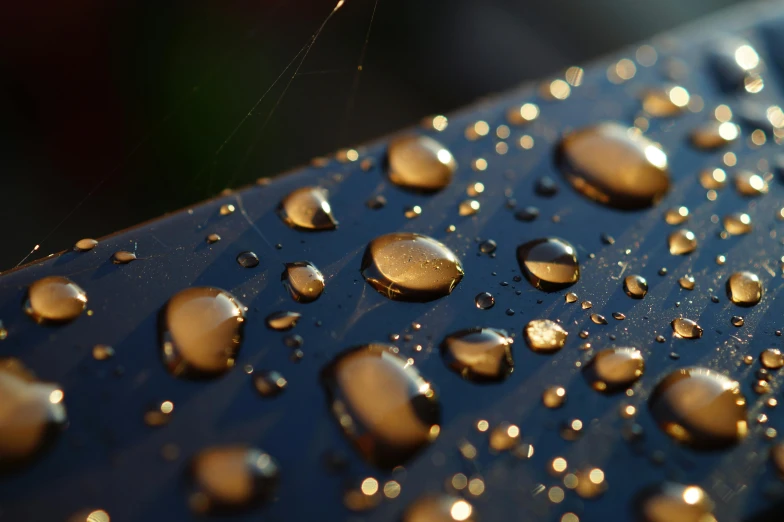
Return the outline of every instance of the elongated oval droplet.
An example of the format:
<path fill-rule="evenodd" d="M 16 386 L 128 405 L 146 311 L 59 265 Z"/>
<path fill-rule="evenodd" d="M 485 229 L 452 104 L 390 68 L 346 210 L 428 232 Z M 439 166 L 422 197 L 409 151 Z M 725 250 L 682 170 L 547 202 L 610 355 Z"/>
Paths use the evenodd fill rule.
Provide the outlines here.
<path fill-rule="evenodd" d="M 271 498 L 277 485 L 279 474 L 279 467 L 275 459 L 262 450 L 243 446 L 221 446 L 203 449 L 192 459 L 191 470 L 194 492 L 189 500 L 193 510 L 200 513 L 244 510 L 261 501 Z"/>
<path fill-rule="evenodd" d="M 572 285 L 578 281 L 580 276 L 580 269 L 575 249 L 568 241 L 555 237 L 532 240 L 518 247 L 517 252 L 517 259 L 523 273 L 528 280 L 534 287 L 547 292 L 557 291 Z"/>
<path fill-rule="evenodd" d="M 403 464 L 436 438 L 440 431 L 440 406 L 434 391 L 413 366 L 393 352 L 394 347 L 382 344 L 370 344 L 347 350 L 337 357 L 321 372 L 321 379 L 327 393 L 331 410 L 345 434 L 354 444 L 359 453 L 370 463 L 381 468 L 390 469 Z"/>
<path fill-rule="evenodd" d="M 749 215 L 745 213 L 738 212 L 724 216 L 723 221 L 724 227 L 727 232 L 732 235 L 743 235 L 752 231 L 752 221 Z"/>
<path fill-rule="evenodd" d="M 52 440 L 66 420 L 66 411 L 63 402 L 63 392 L 57 385 L 39 382 L 16 358 L 0 359 L 0 427 L 0 472 L 10 468 L 16 468 L 40 453 Z"/>
<path fill-rule="evenodd" d="M 296 229 L 312 231 L 332 230 L 336 228 L 338 224 L 332 213 L 327 191 L 319 187 L 302 187 L 291 192 L 281 201 L 278 211 L 280 218 L 289 226 Z"/>
<path fill-rule="evenodd" d="M 759 174 L 751 171 L 744 170 L 735 174 L 734 179 L 736 191 L 739 194 L 743 196 L 750 197 L 760 196 L 768 193 L 769 189 L 769 185 L 765 178 Z"/>
<path fill-rule="evenodd" d="M 641 352 L 634 348 L 612 348 L 597 352 L 584 368 L 583 375 L 590 386 L 600 392 L 612 393 L 627 389 L 642 376 L 645 366 Z"/>
<path fill-rule="evenodd" d="M 514 365 L 512 353 L 512 339 L 508 337 L 506 331 L 490 328 L 472 328 L 453 333 L 445 338 L 441 345 L 441 353 L 448 367 L 466 379 L 476 382 L 485 382 L 502 381 L 510 375 Z"/>
<path fill-rule="evenodd" d="M 429 237 L 413 233 L 393 233 L 381 236 L 370 242 L 364 253 L 361 269 L 363 277 L 375 289 L 390 299 L 403 301 L 426 302 L 448 295 L 461 280 L 464 273 L 460 262 L 452 251 L 445 245 Z"/>
<path fill-rule="evenodd" d="M 388 149 L 388 177 L 396 185 L 411 190 L 426 192 L 433 192 L 441 190 L 450 183 L 457 165 L 450 151 L 437 141 L 426 136 L 407 135 L 393 139 L 390 143 Z"/>
<path fill-rule="evenodd" d="M 303 303 L 309 303 L 314 301 L 320 297 L 325 287 L 325 281 L 323 276 L 316 266 L 309 262 L 295 262 L 286 264 L 286 268 L 281 276 L 281 280 L 294 300 Z"/>
<path fill-rule="evenodd" d="M 639 275 L 629 275 L 624 280 L 624 290 L 627 295 L 635 299 L 640 299 L 644 298 L 648 291 L 648 284 L 646 279 Z"/>
<path fill-rule="evenodd" d="M 538 353 L 553 353 L 561 349 L 564 345 L 568 336 L 568 332 L 559 324 L 551 320 L 545 319 L 536 319 L 530 321 L 526 326 L 524 332 L 524 337 L 531 350 Z"/>
<path fill-rule="evenodd" d="M 691 141 L 695 148 L 703 150 L 715 150 L 726 146 L 736 140 L 740 134 L 740 128 L 735 124 L 731 122 L 709 121 L 694 129 L 691 134 Z"/>
<path fill-rule="evenodd" d="M 688 339 L 694 339 L 702 337 L 703 329 L 695 321 L 685 318 L 676 318 L 671 323 L 673 330 L 678 337 Z"/>
<path fill-rule="evenodd" d="M 687 368 L 675 371 L 667 376 L 655 387 L 649 400 L 649 407 L 654 418 L 662 430 L 676 440 L 696 449 L 715 449 L 728 447 L 736 444 L 745 437 L 748 431 L 746 401 L 740 390 L 738 383 L 719 373 L 703 368 Z"/>
<path fill-rule="evenodd" d="M 716 522 L 713 512 L 714 505 L 706 492 L 698 486 L 667 482 L 647 488 L 636 496 L 635 509 L 639 522 Z"/>
<path fill-rule="evenodd" d="M 76 283 L 64 277 L 58 276 L 47 276 L 31 284 L 28 290 L 25 306 L 25 312 L 37 322 L 42 324 L 49 323 L 63 323 L 73 321 L 83 312 L 87 303 L 87 295 Z"/>
<path fill-rule="evenodd" d="M 183 290 L 173 296 L 166 305 L 161 316 L 160 330 L 163 361 L 172 375 L 194 378 L 214 377 L 224 373 L 233 367 L 241 343 L 244 320 L 244 307 L 228 292 L 213 287 L 196 287 Z"/>
<path fill-rule="evenodd" d="M 630 210 L 650 207 L 660 200 L 668 191 L 670 184 L 667 156 L 659 145 L 635 131 L 615 122 L 607 122 L 578 130 L 566 135 L 562 140 L 557 151 L 557 161 L 566 178 L 576 190 L 588 198 L 611 207 Z"/>
<path fill-rule="evenodd" d="M 685 255 L 691 253 L 697 248 L 698 242 L 695 235 L 692 231 L 685 229 L 681 229 L 669 234 L 668 241 L 669 250 L 672 255 Z"/>
<path fill-rule="evenodd" d="M 642 101 L 643 110 L 651 116 L 658 118 L 666 118 L 676 116 L 686 109 L 690 99 L 690 95 L 686 89 L 680 86 L 672 85 L 663 88 L 648 90 L 644 95 Z"/>
<path fill-rule="evenodd" d="M 98 243 L 98 241 L 94 239 L 89 238 L 85 238 L 76 242 L 74 249 L 79 252 L 84 252 L 92 250 Z"/>
<path fill-rule="evenodd" d="M 674 207 L 669 209 L 665 212 L 664 217 L 666 223 L 672 225 L 678 225 L 683 223 L 687 220 L 689 216 L 689 212 L 688 208 L 684 206 Z"/>
<path fill-rule="evenodd" d="M 247 251 L 239 253 L 236 259 L 239 265 L 245 268 L 254 268 L 259 265 L 260 260 L 255 252 Z"/>
<path fill-rule="evenodd" d="M 403 515 L 403 522 L 473 522 L 476 520 L 474 516 L 474 508 L 470 503 L 460 497 L 444 494 L 435 495 L 431 494 L 420 498 L 407 507 Z"/>
<path fill-rule="evenodd" d="M 733 303 L 740 306 L 747 307 L 756 305 L 761 299 L 763 291 L 759 277 L 754 273 L 746 271 L 740 271 L 732 274 L 727 281 L 726 286 L 727 295 Z"/>
<path fill-rule="evenodd" d="M 292 329 L 297 323 L 301 317 L 300 313 L 288 311 L 283 311 L 279 312 L 275 312 L 267 316 L 266 323 L 270 329 L 278 331 L 286 331 Z"/>
<path fill-rule="evenodd" d="M 122 250 L 115 252 L 112 256 L 112 262 L 119 265 L 123 264 L 127 264 L 137 260 L 137 255 L 133 252 Z"/>

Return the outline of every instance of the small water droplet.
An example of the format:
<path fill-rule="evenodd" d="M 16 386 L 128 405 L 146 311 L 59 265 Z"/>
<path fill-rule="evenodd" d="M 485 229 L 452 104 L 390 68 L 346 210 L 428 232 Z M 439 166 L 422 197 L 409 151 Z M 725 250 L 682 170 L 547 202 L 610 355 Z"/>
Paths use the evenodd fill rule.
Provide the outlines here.
<path fill-rule="evenodd" d="M 669 189 L 670 184 L 666 153 L 656 143 L 619 123 L 607 122 L 575 131 L 565 136 L 558 147 L 557 162 L 570 184 L 580 193 L 593 200 L 611 207 L 623 209 L 638 209 L 650 207 L 660 200 Z"/>
<path fill-rule="evenodd" d="M 485 254 L 489 254 L 493 253 L 497 249 L 497 245 L 495 241 L 491 239 L 483 241 L 479 244 L 479 248 L 480 252 Z"/>
<path fill-rule="evenodd" d="M 560 386 L 552 386 L 545 390 L 542 397 L 543 404 L 548 408 L 553 409 L 560 408 L 565 403 L 567 395 L 565 387 Z"/>
<path fill-rule="evenodd" d="M 412 206 L 408 206 L 404 208 L 404 216 L 408 219 L 413 219 L 421 216 L 422 212 L 422 208 L 418 205 L 414 205 Z"/>
<path fill-rule="evenodd" d="M 768 369 L 777 370 L 784 367 L 784 356 L 780 350 L 775 348 L 770 348 L 763 351 L 759 356 L 762 366 Z"/>
<path fill-rule="evenodd" d="M 568 242 L 559 238 L 551 237 L 530 241 L 518 247 L 517 252 L 517 259 L 523 273 L 531 284 L 538 289 L 548 292 L 556 291 L 570 286 L 579 280 L 580 270 L 575 248 Z"/>
<path fill-rule="evenodd" d="M 472 199 L 466 199 L 459 204 L 458 208 L 458 212 L 460 216 L 472 216 L 478 213 L 481 206 L 478 200 Z"/>
<path fill-rule="evenodd" d="M 489 445 L 492 450 L 499 452 L 511 450 L 519 444 L 521 435 L 519 427 L 513 424 L 506 422 L 501 422 L 490 431 L 489 438 Z"/>
<path fill-rule="evenodd" d="M 98 243 L 98 241 L 94 239 L 88 238 L 77 241 L 74 247 L 74 250 L 80 252 L 84 252 L 92 250 Z"/>
<path fill-rule="evenodd" d="M 695 321 L 685 318 L 677 318 L 671 322 L 672 329 L 678 337 L 689 339 L 696 339 L 702 337 L 703 329 Z"/>
<path fill-rule="evenodd" d="M 279 312 L 275 312 L 267 316 L 266 320 L 266 324 L 270 329 L 278 331 L 286 331 L 292 329 L 297 323 L 301 317 L 300 313 L 288 311 L 281 311 Z"/>
<path fill-rule="evenodd" d="M 690 95 L 686 89 L 680 86 L 671 85 L 663 88 L 655 89 L 651 89 L 645 92 L 642 101 L 643 110 L 652 117 L 661 118 L 666 118 L 676 116 L 686 109 L 690 99 Z"/>
<path fill-rule="evenodd" d="M 146 412 L 145 411 L 144 420 L 145 424 L 151 427 L 158 427 L 163 426 L 169 423 L 171 419 L 171 416 L 174 410 L 174 404 L 170 401 L 164 401 L 155 405 Z"/>
<path fill-rule="evenodd" d="M 441 494 L 437 495 L 430 494 L 421 497 L 406 508 L 402 520 L 404 522 L 475 522 L 473 506 L 467 501 L 456 496 Z"/>
<path fill-rule="evenodd" d="M 278 371 L 263 371 L 254 373 L 253 378 L 253 383 L 255 388 L 260 395 L 267 398 L 275 397 L 284 391 L 287 385 L 287 381 Z"/>
<path fill-rule="evenodd" d="M 613 312 L 612 315 L 613 318 L 617 320 L 623 320 L 626 318 L 625 314 L 624 314 L 620 312 Z"/>
<path fill-rule="evenodd" d="M 689 212 L 688 208 L 684 206 L 669 209 L 665 212 L 664 217 L 666 223 L 672 225 L 679 225 L 683 223 L 687 220 L 689 216 Z"/>
<path fill-rule="evenodd" d="M 235 212 L 235 206 L 232 204 L 225 204 L 220 207 L 219 211 L 220 215 L 224 216 L 229 215 Z"/>
<path fill-rule="evenodd" d="M 337 356 L 321 373 L 322 382 L 326 389 L 333 414 L 346 435 L 367 461 L 381 468 L 390 469 L 402 464 L 435 439 L 440 431 L 440 407 L 435 392 L 412 365 L 394 353 L 394 347 L 376 343 L 350 349 Z"/>
<path fill-rule="evenodd" d="M 751 80 L 761 80 L 759 74 L 764 66 L 756 50 L 744 39 L 731 36 L 723 36 L 714 43 L 710 57 L 710 61 L 720 86 L 725 92 L 732 93 L 746 89 L 749 92 L 755 92 L 754 88 L 750 91 L 747 86 Z"/>
<path fill-rule="evenodd" d="M 440 191 L 450 183 L 457 165 L 450 151 L 437 141 L 426 136 L 407 135 L 393 139 L 388 146 L 388 175 L 391 182 L 398 186 L 411 190 L 426 192 Z"/>
<path fill-rule="evenodd" d="M 372 197 L 366 201 L 366 206 L 373 210 L 378 210 L 386 206 L 387 202 L 386 198 L 382 195 L 377 195 Z"/>
<path fill-rule="evenodd" d="M 27 293 L 27 298 L 24 309 L 27 314 L 40 324 L 53 323 L 63 323 L 73 321 L 83 312 L 87 303 L 87 295 L 76 283 L 64 277 L 58 276 L 47 276 L 31 284 Z"/>
<path fill-rule="evenodd" d="M 644 298 L 648 291 L 648 284 L 646 279 L 639 275 L 629 275 L 624 280 L 624 290 L 627 295 L 635 299 L 640 299 Z"/>
<path fill-rule="evenodd" d="M 93 346 L 92 354 L 94 359 L 100 361 L 106 360 L 112 358 L 115 354 L 114 350 L 111 346 L 100 344 Z"/>
<path fill-rule="evenodd" d="M 532 206 L 528 206 L 520 210 L 515 213 L 515 218 L 520 221 L 530 222 L 535 220 L 539 215 L 540 212 L 538 208 Z"/>
<path fill-rule="evenodd" d="M 680 287 L 686 290 L 690 291 L 694 289 L 695 285 L 695 278 L 691 275 L 685 275 L 678 279 Z"/>
<path fill-rule="evenodd" d="M 592 303 L 589 301 L 583 301 L 581 304 L 581 308 L 584 310 L 591 309 L 592 307 Z"/>
<path fill-rule="evenodd" d="M 234 296 L 220 289 L 209 287 L 192 287 L 178 292 L 167 303 L 161 316 L 160 335 L 163 360 L 167 368 L 173 375 L 196 378 L 217 376 L 224 373 L 234 366 L 236 356 L 240 346 L 244 319 L 244 309 Z"/>
<path fill-rule="evenodd" d="M 539 178 L 536 182 L 535 187 L 535 191 L 538 195 L 546 197 L 551 197 L 557 194 L 558 190 L 558 186 L 556 182 L 550 176 L 544 176 Z"/>
<path fill-rule="evenodd" d="M 740 327 L 744 325 L 744 321 L 743 317 L 739 316 L 732 316 L 731 319 L 731 324 L 733 324 L 733 326 Z"/>
<path fill-rule="evenodd" d="M 514 364 L 512 354 L 512 339 L 508 337 L 505 331 L 491 328 L 472 328 L 454 333 L 446 337 L 441 345 L 441 353 L 448 367 L 466 379 L 476 382 L 496 382 L 504 380 L 512 373 Z"/>
<path fill-rule="evenodd" d="M 364 253 L 361 269 L 362 275 L 371 286 L 390 299 L 406 301 L 427 302 L 448 295 L 461 280 L 464 273 L 461 263 L 447 246 L 429 237 L 413 233 L 394 233 L 381 236 L 371 241 Z"/>
<path fill-rule="evenodd" d="M 206 242 L 209 244 L 213 244 L 218 242 L 221 240 L 221 236 L 215 233 L 211 234 L 209 234 L 206 238 Z"/>
<path fill-rule="evenodd" d="M 691 142 L 697 148 L 703 150 L 714 150 L 723 147 L 736 140 L 740 134 L 740 128 L 734 123 L 728 121 L 722 122 L 713 120 L 701 125 L 692 131 L 691 136 Z"/>
<path fill-rule="evenodd" d="M 565 302 L 570 304 L 575 302 L 579 299 L 578 298 L 577 294 L 570 292 L 565 295 Z"/>
<path fill-rule="evenodd" d="M 603 315 L 596 313 L 594 313 L 590 315 L 590 317 L 591 321 L 596 324 L 600 325 L 604 325 L 608 324 L 606 319 Z"/>
<path fill-rule="evenodd" d="M 332 213 L 331 207 L 327 198 L 328 194 L 325 189 L 318 187 L 302 187 L 291 192 L 280 203 L 278 213 L 281 219 L 289 226 L 296 229 L 313 231 L 332 230 L 336 228 L 338 224 Z"/>
<path fill-rule="evenodd" d="M 544 319 L 534 319 L 527 324 L 524 331 L 524 335 L 526 342 L 531 350 L 538 353 L 552 353 L 561 349 L 564 345 L 568 336 L 568 332 L 560 325 L 552 320 Z"/>
<path fill-rule="evenodd" d="M 194 491 L 190 499 L 191 508 L 197 512 L 220 512 L 224 510 L 235 511 L 245 509 L 259 502 L 272 498 L 279 479 L 279 467 L 275 459 L 262 450 L 243 446 L 219 446 L 201 450 L 193 459 L 190 467 Z"/>
<path fill-rule="evenodd" d="M 583 375 L 591 387 L 598 391 L 610 393 L 621 391 L 628 388 L 641 377 L 644 371 L 644 362 L 641 352 L 634 348 L 613 348 L 597 352 L 584 368 Z"/>
<path fill-rule="evenodd" d="M 717 190 L 722 188 L 726 185 L 727 177 L 726 172 L 720 168 L 715 168 L 713 169 L 706 169 L 701 172 L 699 176 L 699 181 L 703 188 L 713 190 Z"/>
<path fill-rule="evenodd" d="M 745 307 L 749 307 L 757 304 L 761 299 L 763 291 L 761 283 L 758 276 L 753 273 L 745 271 L 733 273 L 727 281 L 726 286 L 727 294 L 731 301 L 737 305 Z"/>
<path fill-rule="evenodd" d="M 668 238 L 668 242 L 669 250 L 672 255 L 685 255 L 694 251 L 697 247 L 698 243 L 695 235 L 692 231 L 685 229 L 681 229 L 670 234 Z"/>
<path fill-rule="evenodd" d="M 735 174 L 734 180 L 737 193 L 743 196 L 751 197 L 763 195 L 768 193 L 769 189 L 768 183 L 763 176 L 753 172 L 744 170 Z"/>
<path fill-rule="evenodd" d="M 127 264 L 137 259 L 136 253 L 121 250 L 116 252 L 112 256 L 112 262 L 115 264 Z"/>
<path fill-rule="evenodd" d="M 740 212 L 726 215 L 723 220 L 724 227 L 727 232 L 732 235 L 742 235 L 751 232 L 752 228 L 752 220 L 748 214 Z"/>
<path fill-rule="evenodd" d="M 257 255 L 253 252 L 249 251 L 244 251 L 239 254 L 236 259 L 240 266 L 247 268 L 253 268 L 259 265 L 259 259 Z"/>
<path fill-rule="evenodd" d="M 322 274 L 315 265 L 309 262 L 296 262 L 292 263 L 286 263 L 286 267 L 281 276 L 281 280 L 293 299 L 298 302 L 305 303 L 309 303 L 318 299 L 321 295 L 325 287 L 325 282 Z"/>
<path fill-rule="evenodd" d="M 615 244 L 615 240 L 611 235 L 605 233 L 601 234 L 600 239 L 603 244 L 609 245 L 613 245 Z"/>
<path fill-rule="evenodd" d="M 480 292 L 475 298 L 475 304 L 477 308 L 483 310 L 488 309 L 493 307 L 495 303 L 495 299 L 490 293 L 486 292 Z"/>
<path fill-rule="evenodd" d="M 649 407 L 654 418 L 662 430 L 676 440 L 696 449 L 718 449 L 736 444 L 746 436 L 748 431 L 746 401 L 740 390 L 738 383 L 725 376 L 714 371 L 703 368 L 687 368 L 674 371 L 656 385 L 649 400 Z"/>
<path fill-rule="evenodd" d="M 590 468 L 578 471 L 575 474 L 577 478 L 577 485 L 574 490 L 581 498 L 588 499 L 594 498 L 599 496 L 605 492 L 607 488 L 607 484 L 604 471 L 599 468 Z"/>
<path fill-rule="evenodd" d="M 637 495 L 635 503 L 635 509 L 639 522 L 717 522 L 713 514 L 714 505 L 706 492 L 698 486 L 666 482 L 661 484 L 647 488 Z"/>

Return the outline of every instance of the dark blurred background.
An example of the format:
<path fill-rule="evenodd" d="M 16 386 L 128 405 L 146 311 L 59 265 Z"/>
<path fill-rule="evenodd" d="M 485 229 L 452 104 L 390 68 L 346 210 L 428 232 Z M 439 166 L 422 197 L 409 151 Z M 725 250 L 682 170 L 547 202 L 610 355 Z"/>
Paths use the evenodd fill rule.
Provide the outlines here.
<path fill-rule="evenodd" d="M 427 114 L 447 112 L 489 93 L 501 91 L 643 39 L 733 3 L 739 0 L 556 0 L 550 2 L 527 0 L 347 0 L 325 27 L 274 114 L 264 125 L 294 68 L 288 72 L 220 151 L 216 151 L 333 9 L 337 0 L 191 0 L 169 1 L 46 0 L 37 2 L 8 2 L 0 16 L 0 171 L 4 241 L 0 250 L 0 271 L 13 267 L 37 244 L 42 245 L 30 260 L 67 248 L 83 236 L 96 238 L 204 199 L 227 187 L 237 187 L 307 162 L 311 158 L 411 125 Z M 353 104 L 348 103 L 374 6 L 376 12 Z"/>

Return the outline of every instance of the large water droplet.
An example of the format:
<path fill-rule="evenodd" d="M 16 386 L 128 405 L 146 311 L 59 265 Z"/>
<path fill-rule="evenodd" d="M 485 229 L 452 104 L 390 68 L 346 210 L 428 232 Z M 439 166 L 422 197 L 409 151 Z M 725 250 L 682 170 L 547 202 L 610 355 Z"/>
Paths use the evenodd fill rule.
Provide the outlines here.
<path fill-rule="evenodd" d="M 689 339 L 694 339 L 702 337 L 703 329 L 695 321 L 685 318 L 677 318 L 671 322 L 672 329 L 678 337 Z"/>
<path fill-rule="evenodd" d="M 649 407 L 654 418 L 663 431 L 680 442 L 697 449 L 715 449 L 727 447 L 737 443 L 745 437 L 748 431 L 746 401 L 740 390 L 738 383 L 719 373 L 703 368 L 688 368 L 678 370 L 665 377 L 655 388 L 649 400 Z"/>
<path fill-rule="evenodd" d="M 538 289 L 548 292 L 556 291 L 570 286 L 578 281 L 580 276 L 580 270 L 575 248 L 568 242 L 559 238 L 551 237 L 530 241 L 518 247 L 517 252 L 517 259 L 523 273 L 531 284 Z"/>
<path fill-rule="evenodd" d="M 234 511 L 246 509 L 256 503 L 272 497 L 278 481 L 279 467 L 276 461 L 268 454 L 258 449 L 241 446 L 225 446 L 203 449 L 192 459 L 191 469 L 194 491 L 190 500 L 191 508 L 198 512 Z"/>
<path fill-rule="evenodd" d="M 413 233 L 394 233 L 381 236 L 370 242 L 364 254 L 361 269 L 363 277 L 375 289 L 390 299 L 396 300 L 422 302 L 430 301 L 450 294 L 463 277 L 464 272 L 460 262 L 452 251 L 445 245 L 429 237 Z"/>
<path fill-rule="evenodd" d="M 773 348 L 769 348 L 762 352 L 759 357 L 762 366 L 768 369 L 777 370 L 784 367 L 784 355 L 779 349 Z"/>
<path fill-rule="evenodd" d="M 567 179 L 578 192 L 595 201 L 620 209 L 638 209 L 650 207 L 660 200 L 668 190 L 670 185 L 667 156 L 658 144 L 618 123 L 606 122 L 570 133 L 563 138 L 557 152 L 557 161 Z"/>
<path fill-rule="evenodd" d="M 63 393 L 56 385 L 39 382 L 16 358 L 0 359 L 0 426 L 0 472 L 7 468 L 15 468 L 43 450 L 66 421 L 66 412 L 63 402 Z"/>
<path fill-rule="evenodd" d="M 769 186 L 764 177 L 754 172 L 745 170 L 736 173 L 734 178 L 736 191 L 741 195 L 751 197 L 767 194 L 769 190 Z"/>
<path fill-rule="evenodd" d="M 89 251 L 93 249 L 98 243 L 98 241 L 94 239 L 88 238 L 77 241 L 74 247 L 74 250 L 81 252 Z"/>
<path fill-rule="evenodd" d="M 270 329 L 278 331 L 286 331 L 293 328 L 301 317 L 300 313 L 288 311 L 282 311 L 280 312 L 275 312 L 266 317 L 266 324 Z"/>
<path fill-rule="evenodd" d="M 514 364 L 512 354 L 512 339 L 508 337 L 505 331 L 488 328 L 472 328 L 453 333 L 444 339 L 441 346 L 441 351 L 446 364 L 465 379 L 477 382 L 496 381 L 501 381 L 505 379 L 511 374 Z"/>
<path fill-rule="evenodd" d="M 644 371 L 644 362 L 641 352 L 634 348 L 612 348 L 597 352 L 584 368 L 583 374 L 587 381 L 595 390 L 610 393 L 624 390 L 628 388 L 641 377 Z"/>
<path fill-rule="evenodd" d="M 757 304 L 761 299 L 763 291 L 759 277 L 755 274 L 747 271 L 734 272 L 727 281 L 726 286 L 727 295 L 732 302 L 740 306 L 748 307 Z"/>
<path fill-rule="evenodd" d="M 698 243 L 695 235 L 692 231 L 685 229 L 681 229 L 671 233 L 668 237 L 668 244 L 670 253 L 674 255 L 685 255 L 694 251 L 697 247 Z"/>
<path fill-rule="evenodd" d="M 457 165 L 451 153 L 445 147 L 435 140 L 426 136 L 407 135 L 393 139 L 388 146 L 388 174 L 390 181 L 399 186 L 412 190 L 427 192 L 434 192 L 442 189 L 450 183 Z"/>
<path fill-rule="evenodd" d="M 325 189 L 318 187 L 304 187 L 295 190 L 287 195 L 281 202 L 278 211 L 280 217 L 290 227 L 302 230 L 331 230 L 336 228 L 338 224 L 333 215 L 327 198 L 328 194 Z"/>
<path fill-rule="evenodd" d="M 162 354 L 165 365 L 173 375 L 188 377 L 213 377 L 226 372 L 233 366 L 241 342 L 244 319 L 244 307 L 229 293 L 216 288 L 206 287 L 196 287 L 183 290 L 176 294 L 169 300 L 162 313 L 160 325 Z"/>
<path fill-rule="evenodd" d="M 552 320 L 544 319 L 536 319 L 530 321 L 526 326 L 524 332 L 524 337 L 528 345 L 534 352 L 541 353 L 552 353 L 561 349 L 564 345 L 568 336 L 568 332 L 560 325 Z"/>
<path fill-rule="evenodd" d="M 628 296 L 636 299 L 640 299 L 644 298 L 648 291 L 648 284 L 646 279 L 639 275 L 629 275 L 624 280 L 624 289 Z"/>
<path fill-rule="evenodd" d="M 717 522 L 712 513 L 714 508 L 714 504 L 703 489 L 694 485 L 687 486 L 675 483 L 665 483 L 645 489 L 637 496 L 635 508 L 639 522 Z"/>
<path fill-rule="evenodd" d="M 391 469 L 407 461 L 437 437 L 440 431 L 440 407 L 435 392 L 411 364 L 394 353 L 394 347 L 376 343 L 350 349 L 336 357 L 322 372 L 322 382 L 326 389 L 331 409 L 343 431 L 367 461 L 379 467 Z"/>
<path fill-rule="evenodd" d="M 325 286 L 324 278 L 322 274 L 315 265 L 309 262 L 295 262 L 286 264 L 286 268 L 281 276 L 281 280 L 294 300 L 303 303 L 309 303 L 314 301 L 319 298 L 323 291 Z"/>
<path fill-rule="evenodd" d="M 62 323 L 71 321 L 77 318 L 86 307 L 87 295 L 78 285 L 65 277 L 57 276 L 47 276 L 31 284 L 28 290 L 25 306 L 25 312 L 38 323 Z"/>
<path fill-rule="evenodd" d="M 470 503 L 456 496 L 441 494 L 439 495 L 427 495 L 418 499 L 407 508 L 403 515 L 403 522 L 475 522 L 473 506 Z"/>

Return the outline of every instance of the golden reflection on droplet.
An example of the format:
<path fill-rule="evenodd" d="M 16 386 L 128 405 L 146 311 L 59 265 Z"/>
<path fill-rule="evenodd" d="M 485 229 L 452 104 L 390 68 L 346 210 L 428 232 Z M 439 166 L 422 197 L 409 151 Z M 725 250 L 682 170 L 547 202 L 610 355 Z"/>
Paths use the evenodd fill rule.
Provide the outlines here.
<path fill-rule="evenodd" d="M 450 183 L 457 165 L 450 151 L 437 141 L 426 136 L 405 135 L 392 139 L 387 149 L 388 169 L 388 176 L 391 182 L 398 186 L 414 191 L 425 192 L 435 192 L 443 189 Z"/>
<path fill-rule="evenodd" d="M 571 87 L 567 82 L 561 79 L 553 79 L 555 80 L 543 83 L 540 88 L 540 93 L 545 99 L 554 100 L 565 100 L 571 93 Z"/>
<path fill-rule="evenodd" d="M 427 117 L 422 120 L 422 124 L 423 128 L 428 129 L 434 130 L 440 132 L 446 129 L 448 125 L 448 117 L 441 115 L 436 115 Z"/>
<path fill-rule="evenodd" d="M 631 60 L 624 58 L 609 66 L 607 72 L 607 77 L 609 81 L 615 84 L 619 84 L 629 80 L 635 76 L 636 72 L 636 66 Z"/>
<path fill-rule="evenodd" d="M 468 126 L 465 131 L 465 137 L 470 140 L 473 141 L 488 135 L 490 130 L 489 124 L 486 121 L 480 120 Z"/>
<path fill-rule="evenodd" d="M 53 323 L 65 323 L 75 320 L 85 310 L 88 299 L 84 290 L 68 278 L 57 276 L 47 276 L 36 281 L 30 285 L 27 291 L 27 299 L 24 305 L 25 312 L 34 320 L 40 324 Z"/>
<path fill-rule="evenodd" d="M 489 424 L 487 420 L 482 419 L 482 420 L 477 421 L 477 422 L 476 426 L 478 431 L 482 432 L 486 432 L 489 428 Z"/>
<path fill-rule="evenodd" d="M 691 140 L 694 146 L 700 149 L 707 150 L 717 149 L 726 145 L 737 139 L 740 133 L 740 128 L 735 124 L 729 121 L 724 122 L 716 121 L 710 121 L 696 128 L 691 134 Z"/>
<path fill-rule="evenodd" d="M 528 135 L 523 135 L 519 140 L 519 144 L 521 148 L 525 150 L 529 150 L 533 148 L 534 144 L 534 138 Z"/>
<path fill-rule="evenodd" d="M 569 85 L 574 86 L 579 86 L 583 83 L 584 71 L 581 67 L 574 66 L 570 66 L 564 73 L 564 77 Z"/>
<path fill-rule="evenodd" d="M 716 168 L 712 169 L 706 169 L 702 171 L 699 176 L 699 181 L 703 188 L 708 189 L 720 189 L 725 186 L 727 179 L 726 172 L 720 168 Z"/>
<path fill-rule="evenodd" d="M 488 163 L 486 159 L 482 158 L 477 158 L 473 160 L 471 164 L 473 169 L 480 172 L 486 170 L 488 166 Z"/>

